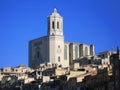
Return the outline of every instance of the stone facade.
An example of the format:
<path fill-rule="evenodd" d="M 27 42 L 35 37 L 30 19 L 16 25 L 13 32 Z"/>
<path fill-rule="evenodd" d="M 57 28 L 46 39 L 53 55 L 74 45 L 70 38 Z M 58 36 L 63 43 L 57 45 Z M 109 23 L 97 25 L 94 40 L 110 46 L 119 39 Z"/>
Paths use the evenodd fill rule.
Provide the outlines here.
<path fill-rule="evenodd" d="M 35 68 L 40 65 L 38 64 L 45 63 L 57 63 L 58 65 L 62 65 L 63 67 L 67 67 L 71 66 L 72 60 L 82 57 L 92 55 L 90 56 L 94 56 L 94 47 L 93 45 L 89 45 L 80 43 L 66 42 L 64 42 L 63 27 L 63 19 L 57 11 L 55 8 L 53 12 L 48 18 L 48 31 L 47 36 L 41 37 L 37 39 L 31 40 L 29 43 L 29 66 L 33 68 Z"/>
<path fill-rule="evenodd" d="M 29 66 L 33 68 L 37 68 L 35 67 L 37 66 L 41 63 L 43 63 L 48 62 L 49 56 L 49 52 L 48 47 L 49 49 L 48 44 L 49 44 L 48 41 L 48 37 L 42 37 L 37 39 L 36 39 L 29 42 Z"/>

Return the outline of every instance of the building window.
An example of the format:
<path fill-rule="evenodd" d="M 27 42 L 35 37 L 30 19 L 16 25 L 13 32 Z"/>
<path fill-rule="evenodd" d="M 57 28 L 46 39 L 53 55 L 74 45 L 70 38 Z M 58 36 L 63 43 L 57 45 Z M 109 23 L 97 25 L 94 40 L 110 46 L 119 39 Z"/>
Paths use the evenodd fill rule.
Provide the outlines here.
<path fill-rule="evenodd" d="M 57 29 L 59 29 L 59 22 L 57 22 Z"/>
<path fill-rule="evenodd" d="M 67 45 L 65 45 L 64 48 L 64 59 L 67 60 Z"/>
<path fill-rule="evenodd" d="M 78 48 L 79 47 L 75 46 L 75 59 L 79 58 L 78 57 Z"/>
<path fill-rule="evenodd" d="M 60 55 L 58 58 L 58 62 L 60 62 Z"/>
<path fill-rule="evenodd" d="M 56 34 L 52 33 L 53 36 Z"/>
<path fill-rule="evenodd" d="M 88 49 L 89 48 L 85 47 L 85 56 L 89 55 L 88 54 Z"/>
<path fill-rule="evenodd" d="M 52 25 L 53 30 L 55 28 L 55 24 L 53 20 Z"/>
<path fill-rule="evenodd" d="M 60 48 L 60 45 L 58 45 L 58 48 Z"/>

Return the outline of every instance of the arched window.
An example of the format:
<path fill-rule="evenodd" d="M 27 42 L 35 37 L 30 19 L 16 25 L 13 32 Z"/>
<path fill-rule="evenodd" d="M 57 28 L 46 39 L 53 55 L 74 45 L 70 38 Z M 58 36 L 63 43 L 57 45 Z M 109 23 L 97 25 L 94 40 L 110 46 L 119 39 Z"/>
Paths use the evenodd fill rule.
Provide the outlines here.
<path fill-rule="evenodd" d="M 58 58 L 58 62 L 60 62 L 60 55 Z"/>
<path fill-rule="evenodd" d="M 53 36 L 56 34 L 52 33 L 52 37 Z"/>
<path fill-rule="evenodd" d="M 78 48 L 79 47 L 75 46 L 75 59 L 79 58 L 78 57 Z"/>
<path fill-rule="evenodd" d="M 67 45 L 65 45 L 64 48 L 64 59 L 67 60 Z"/>
<path fill-rule="evenodd" d="M 57 29 L 59 29 L 59 22 L 57 22 Z"/>
<path fill-rule="evenodd" d="M 54 29 L 55 28 L 55 24 L 53 20 L 52 22 L 52 28 Z"/>
<path fill-rule="evenodd" d="M 89 48 L 85 47 L 85 56 L 89 55 L 88 54 L 88 49 Z"/>
<path fill-rule="evenodd" d="M 58 48 L 60 48 L 60 45 L 58 45 Z"/>

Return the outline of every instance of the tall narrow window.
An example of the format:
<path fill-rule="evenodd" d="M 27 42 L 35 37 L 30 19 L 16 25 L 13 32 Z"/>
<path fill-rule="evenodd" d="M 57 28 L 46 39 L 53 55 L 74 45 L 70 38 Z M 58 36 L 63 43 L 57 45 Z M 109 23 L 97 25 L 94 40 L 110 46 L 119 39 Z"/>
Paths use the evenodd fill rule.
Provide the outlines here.
<path fill-rule="evenodd" d="M 67 60 L 67 45 L 65 45 L 64 48 L 64 59 Z"/>
<path fill-rule="evenodd" d="M 85 56 L 89 55 L 88 54 L 88 49 L 89 48 L 85 47 Z"/>
<path fill-rule="evenodd" d="M 59 29 L 59 22 L 57 22 L 57 29 Z"/>
<path fill-rule="evenodd" d="M 79 58 L 78 57 L 78 48 L 79 47 L 75 46 L 75 59 Z"/>
<path fill-rule="evenodd" d="M 60 45 L 58 45 L 58 48 L 60 48 Z"/>
<path fill-rule="evenodd" d="M 58 62 L 60 62 L 60 55 L 58 58 Z"/>
<path fill-rule="evenodd" d="M 55 28 L 55 24 L 53 20 L 52 25 L 53 30 Z"/>

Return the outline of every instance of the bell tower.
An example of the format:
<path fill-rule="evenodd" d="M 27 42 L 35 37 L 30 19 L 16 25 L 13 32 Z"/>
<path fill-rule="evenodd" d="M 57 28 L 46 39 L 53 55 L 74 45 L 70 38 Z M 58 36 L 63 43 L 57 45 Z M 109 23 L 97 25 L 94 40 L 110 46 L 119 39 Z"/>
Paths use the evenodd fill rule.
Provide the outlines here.
<path fill-rule="evenodd" d="M 56 8 L 54 8 L 54 10 L 52 14 L 48 17 L 48 36 L 63 36 L 63 19 L 60 15 L 59 12 L 58 14 Z"/>
<path fill-rule="evenodd" d="M 64 43 L 63 28 L 63 19 L 54 7 L 54 10 L 50 16 L 48 18 L 48 35 L 47 35 L 49 38 L 49 47 L 48 45 L 49 49 L 49 62 L 52 63 L 57 63 L 59 65 L 63 65 L 64 57 L 63 59 L 64 53 Z"/>

